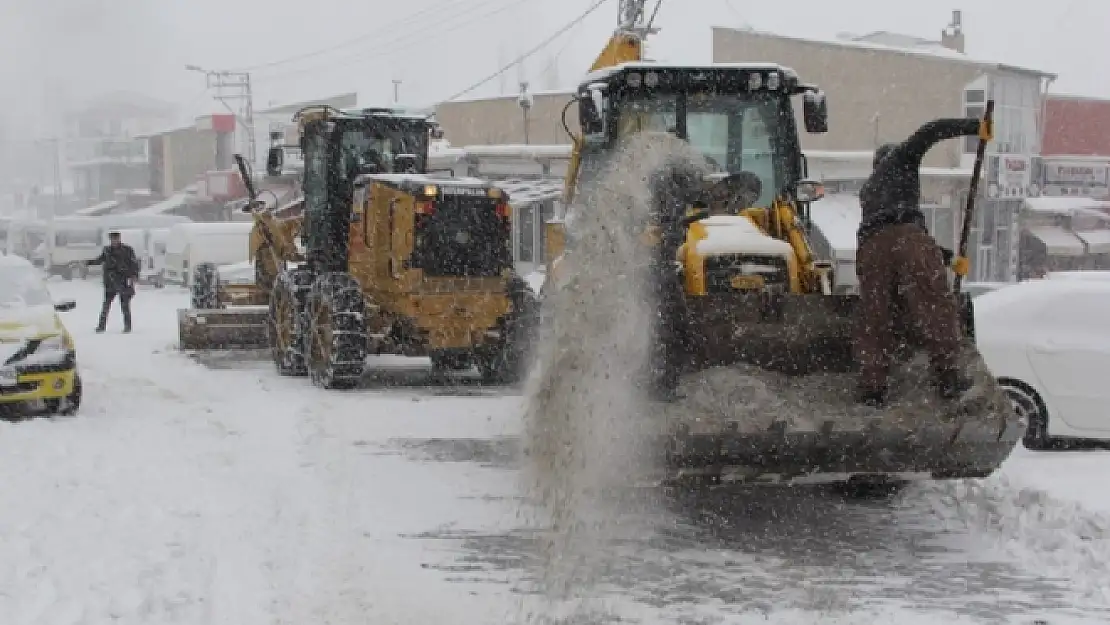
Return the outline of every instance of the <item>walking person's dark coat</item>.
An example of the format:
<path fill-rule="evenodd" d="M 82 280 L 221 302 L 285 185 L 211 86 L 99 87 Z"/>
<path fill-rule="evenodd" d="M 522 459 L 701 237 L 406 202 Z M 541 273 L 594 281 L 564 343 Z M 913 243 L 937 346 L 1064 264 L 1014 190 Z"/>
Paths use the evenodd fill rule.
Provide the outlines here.
<path fill-rule="evenodd" d="M 860 191 L 862 218 L 858 232 L 857 269 L 860 286 L 860 304 L 855 345 L 860 368 L 857 398 L 864 403 L 880 406 L 886 399 L 888 374 L 895 345 L 895 311 L 901 309 L 907 313 L 929 352 L 936 385 L 941 396 L 950 400 L 957 397 L 968 387 L 958 368 L 959 344 L 958 306 L 950 288 L 941 248 L 928 232 L 924 214 L 920 208 L 920 167 L 925 154 L 935 145 L 944 140 L 964 136 L 977 136 L 991 140 L 991 124 L 975 119 L 942 119 L 927 123 L 901 144 L 886 144 L 876 151 L 873 172 Z M 957 259 L 954 269 L 963 276 L 967 270 L 967 260 Z"/>
<path fill-rule="evenodd" d="M 107 319 L 113 300 L 118 296 L 124 323 L 124 332 L 130 332 L 132 323 L 130 303 L 135 291 L 134 286 L 140 272 L 140 264 L 136 254 L 132 247 L 122 243 L 119 232 L 111 232 L 109 236 L 109 245 L 104 248 L 98 257 L 88 262 L 89 265 L 103 265 L 104 300 L 96 331 L 103 332 L 106 328 Z"/>

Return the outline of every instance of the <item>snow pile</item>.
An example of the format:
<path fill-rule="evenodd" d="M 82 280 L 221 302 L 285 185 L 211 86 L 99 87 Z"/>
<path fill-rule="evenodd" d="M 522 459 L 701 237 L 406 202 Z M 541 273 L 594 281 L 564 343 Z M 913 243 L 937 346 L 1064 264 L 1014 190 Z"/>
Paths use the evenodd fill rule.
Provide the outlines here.
<path fill-rule="evenodd" d="M 927 501 L 932 507 L 937 518 L 950 529 L 967 529 L 982 542 L 981 547 L 992 547 L 1012 559 L 1024 562 L 1028 568 L 1047 578 L 1056 577 L 1070 581 L 1070 588 L 1082 598 L 1110 605 L 1110 516 L 1078 502 L 1064 500 L 1041 490 L 1019 487 L 1004 475 L 991 480 L 935 482 L 923 485 Z"/>
<path fill-rule="evenodd" d="M 573 240 L 573 250 L 558 267 L 569 280 L 543 301 L 552 322 L 538 349 L 539 363 L 527 399 L 526 428 L 531 483 L 553 528 L 544 550 L 543 590 L 550 599 L 585 600 L 592 589 L 591 576 L 604 567 L 598 547 L 615 530 L 605 509 L 613 490 L 628 484 L 628 477 L 643 471 L 642 438 L 647 432 L 639 380 L 647 365 L 654 307 L 641 269 L 649 265 L 651 250 L 638 242 L 651 210 L 651 179 L 656 173 L 682 164 L 705 168 L 704 161 L 684 142 L 668 135 L 641 134 L 634 137 L 583 187 L 568 224 L 568 239 Z M 595 608 L 571 607 L 578 614 L 595 612 Z M 554 607 L 544 610 L 548 617 L 557 611 Z"/>

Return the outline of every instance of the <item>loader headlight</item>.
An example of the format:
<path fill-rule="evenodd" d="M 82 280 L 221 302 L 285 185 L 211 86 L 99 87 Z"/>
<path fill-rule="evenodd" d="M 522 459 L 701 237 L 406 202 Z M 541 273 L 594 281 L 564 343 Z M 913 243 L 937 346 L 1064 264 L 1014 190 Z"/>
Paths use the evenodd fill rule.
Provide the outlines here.
<path fill-rule="evenodd" d="M 65 339 L 62 335 L 53 335 L 45 338 L 41 340 L 35 350 L 35 354 L 65 353 L 68 349 Z"/>
<path fill-rule="evenodd" d="M 626 78 L 627 85 L 633 88 L 637 88 L 641 86 L 642 82 L 642 75 L 638 73 L 629 73 Z"/>
<path fill-rule="evenodd" d="M 758 90 L 762 85 L 762 74 L 754 72 L 749 75 L 749 79 L 748 84 L 749 90 Z"/>
<path fill-rule="evenodd" d="M 776 90 L 780 88 L 781 84 L 781 74 L 778 72 L 771 72 L 767 78 L 766 85 L 769 90 Z"/>
<path fill-rule="evenodd" d="M 655 72 L 649 72 L 644 75 L 644 83 L 647 87 L 652 88 L 658 86 L 659 82 L 659 74 Z"/>

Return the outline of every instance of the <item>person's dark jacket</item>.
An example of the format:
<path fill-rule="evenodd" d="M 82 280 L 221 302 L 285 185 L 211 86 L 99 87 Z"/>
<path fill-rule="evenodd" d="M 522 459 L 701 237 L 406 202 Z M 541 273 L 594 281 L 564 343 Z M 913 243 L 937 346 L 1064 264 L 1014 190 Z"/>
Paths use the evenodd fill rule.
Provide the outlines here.
<path fill-rule="evenodd" d="M 964 136 L 974 136 L 979 133 L 981 121 L 975 118 L 949 118 L 931 121 L 921 127 L 911 136 L 901 143 L 891 146 L 884 154 L 877 154 L 874 170 L 861 189 L 860 198 L 862 217 L 857 236 L 860 244 L 871 235 L 889 225 L 918 223 L 925 227 L 925 217 L 920 208 L 921 187 L 919 170 L 924 156 L 935 145 L 943 140 Z"/>
<path fill-rule="evenodd" d="M 140 264 L 136 254 L 131 246 L 124 244 L 117 246 L 107 246 L 103 248 L 101 254 L 96 258 L 88 261 L 88 265 L 103 265 L 103 281 L 105 290 L 115 292 L 123 292 L 131 289 L 129 281 L 138 278 L 140 268 Z"/>

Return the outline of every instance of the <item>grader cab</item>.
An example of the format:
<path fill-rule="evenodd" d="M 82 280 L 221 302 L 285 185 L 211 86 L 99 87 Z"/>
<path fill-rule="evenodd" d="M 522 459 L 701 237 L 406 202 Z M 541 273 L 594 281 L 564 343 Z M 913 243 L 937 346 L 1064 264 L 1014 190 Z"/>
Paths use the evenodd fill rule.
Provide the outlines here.
<path fill-rule="evenodd" d="M 303 185 L 305 207 L 302 234 L 306 262 L 280 273 L 270 299 L 269 344 L 277 370 L 286 375 L 310 375 L 314 382 L 329 389 L 356 386 L 368 354 L 393 354 L 430 357 L 435 369 L 458 369 L 476 365 L 487 382 L 511 382 L 519 376 L 527 343 L 527 317 L 533 313 L 527 285 L 514 273 L 511 249 L 511 211 L 507 195 L 498 188 L 476 179 L 433 178 L 424 174 L 433 123 L 425 117 L 375 109 L 353 111 L 319 108 L 303 112 L 298 118 L 305 169 Z"/>

